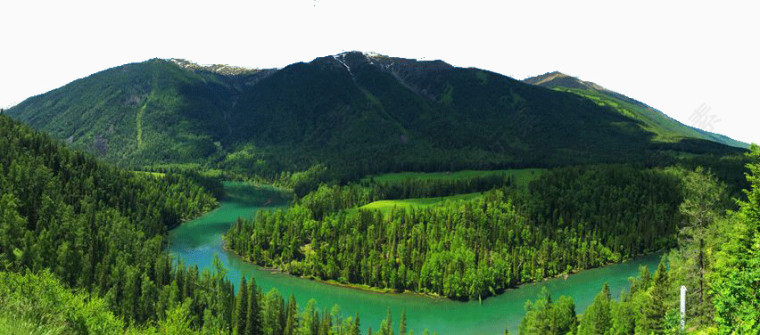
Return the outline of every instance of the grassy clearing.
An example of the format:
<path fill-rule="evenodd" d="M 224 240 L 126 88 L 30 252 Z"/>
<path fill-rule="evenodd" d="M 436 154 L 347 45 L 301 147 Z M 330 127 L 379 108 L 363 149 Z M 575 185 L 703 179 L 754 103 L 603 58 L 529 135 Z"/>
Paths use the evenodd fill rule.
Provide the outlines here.
<path fill-rule="evenodd" d="M 157 178 L 163 178 L 165 175 L 165 173 L 156 172 L 140 171 L 132 171 L 136 174 L 141 175 L 151 176 Z"/>
<path fill-rule="evenodd" d="M 451 172 L 437 172 L 433 173 L 415 172 L 411 172 L 393 173 L 373 176 L 365 178 L 366 181 L 371 178 L 378 182 L 390 182 L 401 181 L 409 179 L 438 180 L 446 180 L 465 179 L 482 176 L 505 173 L 512 175 L 515 179 L 516 186 L 525 186 L 531 181 L 537 179 L 546 169 L 510 169 L 508 170 L 466 170 Z"/>
<path fill-rule="evenodd" d="M 387 215 L 393 208 L 402 208 L 406 209 L 411 208 L 419 209 L 428 207 L 445 202 L 445 201 L 468 200 L 474 199 L 482 196 L 482 193 L 467 193 L 469 194 L 464 194 L 442 197 L 421 198 L 417 198 L 393 200 L 381 200 L 370 203 L 360 207 L 359 209 L 378 210 Z M 351 211 L 357 211 L 358 209 L 355 209 Z"/>

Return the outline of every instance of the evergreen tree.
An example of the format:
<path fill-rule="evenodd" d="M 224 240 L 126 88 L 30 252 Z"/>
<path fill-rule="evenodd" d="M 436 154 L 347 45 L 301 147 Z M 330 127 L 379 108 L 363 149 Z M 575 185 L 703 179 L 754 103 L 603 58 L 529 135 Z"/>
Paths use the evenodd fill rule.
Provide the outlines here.
<path fill-rule="evenodd" d="M 293 294 L 291 294 L 288 300 L 286 308 L 285 326 L 284 335 L 295 335 L 298 328 L 299 327 L 298 322 L 298 310 L 295 298 Z"/>
<path fill-rule="evenodd" d="M 700 167 L 694 172 L 685 173 L 684 182 L 684 200 L 679 209 L 684 217 L 684 225 L 680 232 L 679 241 L 679 249 L 674 258 L 683 258 L 680 282 L 688 286 L 689 314 L 690 324 L 701 325 L 712 319 L 712 304 L 711 297 L 708 293 L 705 275 L 712 267 L 712 258 L 707 251 L 708 235 L 715 221 L 719 219 L 720 213 L 719 208 L 723 208 L 725 189 L 711 173 L 705 171 Z"/>
<path fill-rule="evenodd" d="M 248 296 L 248 285 L 245 276 L 241 276 L 241 281 L 238 288 L 238 295 L 236 313 L 236 332 L 240 335 L 247 334 L 247 326 L 248 308 L 250 304 Z"/>
<path fill-rule="evenodd" d="M 760 307 L 758 303 L 760 297 L 760 146 L 753 145 L 749 157 L 753 160 L 748 166 L 747 180 L 751 183 L 750 189 L 746 191 L 747 199 L 739 202 L 739 211 L 729 214 L 729 227 L 727 243 L 721 246 L 717 259 L 712 288 L 716 293 L 714 302 L 716 311 L 715 320 L 721 334 L 760 334 Z"/>
<path fill-rule="evenodd" d="M 246 334 L 248 335 L 261 334 L 262 331 L 260 313 L 260 293 L 254 278 L 252 277 L 247 287 L 248 305 L 246 309 Z"/>
<path fill-rule="evenodd" d="M 658 268 L 653 277 L 652 287 L 650 289 L 650 298 L 647 305 L 645 307 L 645 318 L 643 326 L 649 332 L 653 332 L 660 335 L 664 329 L 665 316 L 667 311 L 667 304 L 669 296 L 670 284 L 664 258 L 659 264 Z"/>
<path fill-rule="evenodd" d="M 566 334 L 574 332 L 577 326 L 577 319 L 575 313 L 575 308 L 573 300 L 569 297 L 561 296 L 556 303 L 552 300 L 551 296 L 544 286 L 539 296 L 534 302 L 527 301 L 525 307 L 526 313 L 520 323 L 518 333 L 521 334 Z"/>
<path fill-rule="evenodd" d="M 579 325 L 577 335 L 604 335 L 612 326 L 612 320 L 610 307 L 611 299 L 608 283 L 605 283 L 601 291 L 594 299 L 591 305 L 587 308 Z"/>
<path fill-rule="evenodd" d="M 567 296 L 562 296 L 552 305 L 552 312 L 553 326 L 551 331 L 557 334 L 568 334 L 575 333 L 578 326 L 578 322 L 573 299 Z"/>

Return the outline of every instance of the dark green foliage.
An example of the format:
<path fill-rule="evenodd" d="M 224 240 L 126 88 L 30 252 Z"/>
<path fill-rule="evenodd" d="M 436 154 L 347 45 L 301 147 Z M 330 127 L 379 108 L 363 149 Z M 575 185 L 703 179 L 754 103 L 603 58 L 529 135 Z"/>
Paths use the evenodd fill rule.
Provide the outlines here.
<path fill-rule="evenodd" d="M 480 192 L 514 185 L 514 179 L 508 173 L 494 173 L 487 175 L 448 180 L 444 179 L 406 179 L 395 181 L 376 181 L 372 179 L 356 183 L 351 183 L 345 186 L 334 185 L 330 186 L 323 184 L 310 193 L 303 195 L 296 194 L 299 198 L 297 203 L 309 209 L 315 218 L 319 220 L 327 213 L 364 205 L 377 200 L 382 200 L 446 196 L 456 194 Z"/>
<path fill-rule="evenodd" d="M 0 283 L 0 333 L 17 323 L 24 327 L 33 326 L 30 322 L 39 322 L 41 331 L 71 334 L 138 332 L 170 334 L 221 333 L 254 334 L 293 334 L 292 328 L 297 326 L 295 300 L 291 300 L 286 314 L 281 296 L 275 290 L 263 296 L 252 279 L 249 285 L 244 278 L 235 296 L 233 285 L 224 277 L 226 272 L 218 258 L 214 260 L 214 272 L 185 267 L 182 263 L 174 265 L 163 249 L 163 239 L 168 228 L 214 207 L 217 201 L 184 174 L 167 174 L 162 177 L 116 169 L 66 147 L 0 114 Z M 314 312 L 313 319 L 329 320 L 330 324 L 340 324 L 338 317 Z M 338 327 L 334 334 L 350 334 L 350 327 Z M 76 289 L 79 293 L 72 295 L 69 289 Z M 126 330 L 125 323 L 136 327 Z M 27 272 L 22 277 L 14 272 Z"/>
<path fill-rule="evenodd" d="M 668 296 L 672 296 L 676 295 L 670 289 L 668 274 L 665 262 L 661 261 L 658 266 L 658 268 L 653 277 L 652 285 L 649 298 L 644 308 L 644 316 L 643 329 L 647 329 L 647 333 L 652 332 L 658 334 L 663 333 L 665 326 L 665 317 L 669 301 Z"/>
<path fill-rule="evenodd" d="M 475 200 L 454 202 L 418 210 L 395 209 L 385 216 L 376 211 L 359 210 L 357 214 L 334 209 L 346 207 L 339 200 L 354 201 L 352 196 L 330 198 L 335 194 L 354 194 L 350 190 L 342 193 L 339 188 L 322 188 L 286 211 L 259 212 L 254 221 L 238 221 L 226 235 L 227 246 L 247 259 L 266 266 L 275 266 L 295 274 L 400 291 L 405 290 L 432 293 L 458 299 L 469 299 L 492 295 L 514 285 L 618 261 L 673 245 L 677 225 L 680 220 L 678 209 L 681 200 L 679 179 L 671 173 L 655 170 L 642 170 L 625 166 L 600 166 L 587 168 L 566 168 L 546 173 L 526 189 L 494 190 Z"/>
<path fill-rule="evenodd" d="M 545 287 L 540 296 L 533 302 L 527 301 L 525 307 L 526 313 L 521 322 L 519 328 L 519 334 L 556 335 L 570 334 L 574 333 L 577 327 L 577 321 L 574 302 L 571 298 L 562 295 L 557 302 L 554 302 Z"/>
<path fill-rule="evenodd" d="M 296 303 L 295 297 L 291 294 L 288 300 L 286 308 L 285 323 L 285 330 L 284 335 L 294 335 L 298 327 L 298 309 Z"/>
<path fill-rule="evenodd" d="M 261 308 L 260 303 L 260 294 L 255 282 L 255 278 L 251 278 L 247 288 L 247 294 L 249 299 L 247 308 L 246 309 L 246 330 L 245 334 L 249 335 L 260 334 L 262 329 L 261 324 L 260 312 Z"/>
<path fill-rule="evenodd" d="M 68 285 L 95 288 L 104 294 L 115 286 L 110 277 L 116 272 L 124 281 L 126 290 L 119 288 L 118 298 L 124 297 L 136 304 L 140 298 L 132 292 L 140 290 L 141 268 L 133 268 L 140 262 L 150 262 L 149 269 L 162 247 L 162 235 L 168 228 L 214 207 L 217 202 L 199 187 L 180 175 L 168 175 L 163 178 L 155 178 L 112 168 L 80 153 L 75 153 L 48 138 L 14 122 L 6 116 L 0 116 L 0 198 L 3 203 L 1 211 L 3 219 L 0 231 L 6 232 L 0 244 L 0 261 L 10 269 L 33 269 L 52 268 Z M 134 266 L 115 271 L 120 264 Z"/>
<path fill-rule="evenodd" d="M 611 297 L 608 284 L 605 283 L 600 293 L 595 297 L 593 302 L 585 311 L 578 328 L 577 335 L 604 335 L 612 327 L 611 306 Z"/>
<path fill-rule="evenodd" d="M 162 164 L 193 163 L 205 168 L 220 168 L 233 175 L 258 175 L 270 180 L 319 165 L 328 167 L 321 181 L 335 180 L 343 182 L 369 174 L 398 171 L 440 171 L 552 166 L 615 162 L 659 161 L 673 152 L 703 152 L 708 142 L 650 144 L 655 133 L 640 128 L 640 121 L 573 94 L 548 90 L 485 71 L 453 67 L 441 61 L 430 62 L 348 53 L 336 56 L 319 58 L 309 63 L 294 64 L 279 70 L 219 72 L 179 62 L 158 60 L 129 64 L 97 73 L 40 96 L 33 97 L 8 110 L 8 114 L 71 143 L 74 147 L 94 152 L 116 164 L 133 168 Z M 707 151 L 724 153 L 731 150 L 719 144 Z"/>
<path fill-rule="evenodd" d="M 644 267 L 637 279 L 631 278 L 630 291 L 622 293 L 619 301 L 610 301 L 608 291 L 604 288 L 585 312 L 577 334 L 652 334 L 682 334 L 678 305 L 680 286 L 685 285 L 687 290 L 686 333 L 756 334 L 760 328 L 760 309 L 757 304 L 760 299 L 760 273 L 758 228 L 760 224 L 760 166 L 757 162 L 760 155 L 760 148 L 753 146 L 749 159 L 747 179 L 752 187 L 746 191 L 746 200 L 738 201 L 739 210 L 723 215 L 726 205 L 723 200 L 724 188 L 715 176 L 699 168 L 694 171 L 674 170 L 683 180 L 684 202 L 678 207 L 683 214 L 684 222 L 679 235 L 679 245 L 662 259 L 654 276 Z M 545 317 L 542 322 L 534 325 L 538 329 L 545 329 L 551 323 Z M 535 317 L 523 323 L 535 321 Z"/>
<path fill-rule="evenodd" d="M 542 75 L 525 79 L 527 83 L 562 91 L 567 91 L 590 99 L 602 106 L 606 106 L 622 114 L 627 115 L 641 122 L 642 127 L 658 135 L 660 141 L 671 141 L 684 138 L 704 139 L 731 146 L 747 148 L 747 144 L 724 136 L 685 125 L 669 117 L 660 111 L 649 106 L 619 93 L 608 90 L 594 83 L 583 81 L 577 78 L 568 76 L 558 72 L 553 72 Z"/>
<path fill-rule="evenodd" d="M 664 257 L 659 265 L 656 273 L 652 276 L 647 268 L 642 267 L 639 277 L 630 279 L 631 284 L 629 292 L 623 292 L 619 301 L 612 300 L 608 286 L 605 284 L 592 303 L 584 312 L 576 334 L 673 334 L 677 328 L 668 321 L 678 298 L 678 289 L 669 280 Z"/>
<path fill-rule="evenodd" d="M 687 286 L 687 294 L 689 323 L 694 326 L 709 324 L 713 317 L 712 293 L 709 291 L 707 273 L 712 272 L 714 265 L 714 251 L 720 247 L 722 238 L 717 237 L 723 234 L 723 230 L 718 221 L 723 219 L 723 209 L 728 207 L 725 186 L 720 184 L 712 174 L 697 168 L 696 172 L 686 172 L 683 177 L 684 183 L 684 200 L 680 207 L 684 221 L 679 233 L 679 248 L 670 254 L 670 264 L 675 264 L 675 271 L 671 270 L 671 274 L 683 285 Z"/>
<path fill-rule="evenodd" d="M 726 241 L 719 249 L 714 272 L 712 276 L 712 288 L 716 293 L 714 299 L 715 313 L 715 320 L 721 334 L 739 333 L 752 334 L 760 332 L 760 307 L 758 303 L 760 299 L 760 165 L 760 147 L 753 145 L 751 155 L 752 163 L 748 165 L 749 172 L 746 177 L 752 186 L 746 191 L 747 199 L 739 202 L 739 210 L 728 214 L 729 225 L 725 227 Z"/>
<path fill-rule="evenodd" d="M 250 304 L 248 296 L 248 291 L 249 289 L 244 276 L 238 288 L 238 296 L 235 315 L 236 315 L 236 330 L 237 334 L 247 334 L 247 322 L 248 312 L 247 310 Z"/>

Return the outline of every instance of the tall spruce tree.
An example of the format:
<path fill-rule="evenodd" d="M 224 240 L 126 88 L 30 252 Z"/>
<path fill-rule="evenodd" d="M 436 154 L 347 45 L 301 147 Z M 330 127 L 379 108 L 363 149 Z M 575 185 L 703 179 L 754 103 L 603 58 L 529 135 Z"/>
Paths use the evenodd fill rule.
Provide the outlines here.
<path fill-rule="evenodd" d="M 242 335 L 246 334 L 247 324 L 248 309 L 249 305 L 248 290 L 249 290 L 246 280 L 245 276 L 242 276 L 241 281 L 239 285 L 238 292 L 238 296 L 236 310 L 236 326 L 237 334 Z"/>

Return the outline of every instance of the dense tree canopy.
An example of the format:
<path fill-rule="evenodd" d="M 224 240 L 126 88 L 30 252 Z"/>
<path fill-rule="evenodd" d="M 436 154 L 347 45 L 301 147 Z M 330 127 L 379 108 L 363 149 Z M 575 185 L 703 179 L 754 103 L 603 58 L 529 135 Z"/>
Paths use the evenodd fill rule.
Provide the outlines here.
<path fill-rule="evenodd" d="M 578 328 L 572 334 L 682 334 L 678 305 L 681 284 L 687 287 L 685 326 L 686 333 L 723 334 L 757 334 L 760 330 L 760 275 L 759 229 L 760 223 L 760 147 L 753 146 L 749 159 L 747 179 L 751 187 L 746 192 L 746 200 L 738 200 L 738 210 L 725 212 L 727 205 L 724 200 L 725 186 L 711 173 L 701 169 L 693 171 L 678 171 L 684 181 L 684 201 L 679 207 L 684 219 L 680 229 L 678 246 L 665 255 L 653 276 L 645 267 L 637 278 L 631 278 L 629 290 L 622 293 L 619 300 L 611 299 L 606 286 L 581 316 Z M 533 306 L 546 306 L 547 298 L 543 296 L 530 306 L 520 328 L 520 334 L 566 334 L 567 332 L 535 331 L 548 329 L 554 321 L 546 316 L 547 312 L 539 313 L 534 310 L 550 310 Z"/>
<path fill-rule="evenodd" d="M 17 323 L 23 328 L 38 323 L 40 329 L 55 333 L 76 334 L 134 332 L 173 334 L 214 333 L 263 334 L 359 334 L 358 322 L 312 309 L 298 310 L 293 303 L 285 310 L 283 299 L 276 291 L 265 293 L 258 289 L 253 280 L 241 283 L 236 294 L 233 286 L 225 277 L 225 270 L 217 259 L 214 272 L 174 263 L 163 250 L 166 230 L 216 206 L 216 200 L 196 183 L 203 182 L 198 176 L 174 174 L 157 175 L 120 170 L 99 162 L 89 156 L 74 151 L 0 114 L 0 307 L 0 333 Z M 295 331 L 297 324 L 308 325 L 308 331 Z M 69 289 L 78 289 L 73 295 Z"/>
<path fill-rule="evenodd" d="M 618 261 L 673 245 L 676 228 L 680 220 L 678 206 L 681 202 L 680 181 L 673 173 L 660 170 L 643 170 L 626 166 L 600 166 L 585 168 L 564 168 L 545 174 L 526 189 L 508 187 L 488 192 L 476 200 L 452 202 L 424 209 L 396 209 L 385 215 L 377 211 L 340 209 L 371 200 L 376 188 L 346 187 L 321 188 L 301 199 L 299 203 L 286 211 L 260 212 L 253 221 L 241 220 L 231 228 L 226 238 L 229 247 L 247 259 L 262 265 L 279 267 L 294 274 L 395 290 L 409 290 L 436 294 L 459 299 L 477 298 L 494 294 L 514 285 Z"/>

